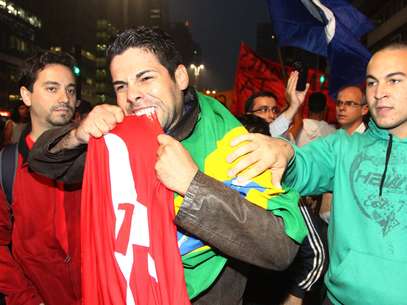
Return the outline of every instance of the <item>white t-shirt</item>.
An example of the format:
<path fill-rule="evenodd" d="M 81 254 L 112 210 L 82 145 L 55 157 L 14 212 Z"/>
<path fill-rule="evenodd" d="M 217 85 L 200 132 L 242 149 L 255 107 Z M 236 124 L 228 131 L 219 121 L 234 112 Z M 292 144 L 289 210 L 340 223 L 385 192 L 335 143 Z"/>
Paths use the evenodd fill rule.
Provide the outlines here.
<path fill-rule="evenodd" d="M 303 126 L 297 138 L 296 142 L 297 146 L 301 147 L 302 146 L 320 137 L 326 136 L 336 131 L 336 129 L 333 125 L 329 124 L 325 121 L 320 121 L 312 119 L 303 119 Z"/>

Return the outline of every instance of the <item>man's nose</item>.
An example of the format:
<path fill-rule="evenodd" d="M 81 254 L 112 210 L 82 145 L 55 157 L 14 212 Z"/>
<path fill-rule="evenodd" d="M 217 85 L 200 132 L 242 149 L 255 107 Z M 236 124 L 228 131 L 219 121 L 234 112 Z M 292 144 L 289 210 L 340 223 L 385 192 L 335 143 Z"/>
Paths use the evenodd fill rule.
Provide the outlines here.
<path fill-rule="evenodd" d="M 374 95 L 375 99 L 378 100 L 382 99 L 383 97 L 387 96 L 387 89 L 386 84 L 378 82 L 375 88 Z"/>
<path fill-rule="evenodd" d="M 144 94 L 143 93 L 140 87 L 136 84 L 128 84 L 127 97 L 127 101 L 132 103 L 136 103 L 140 101 Z"/>

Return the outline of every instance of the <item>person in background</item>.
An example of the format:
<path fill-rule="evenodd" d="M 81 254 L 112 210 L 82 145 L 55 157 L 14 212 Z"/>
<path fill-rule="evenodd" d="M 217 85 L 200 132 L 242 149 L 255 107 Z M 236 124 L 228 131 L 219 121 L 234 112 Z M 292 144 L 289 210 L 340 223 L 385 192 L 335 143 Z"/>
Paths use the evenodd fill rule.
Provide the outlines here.
<path fill-rule="evenodd" d="M 286 99 L 289 105 L 287 109 L 282 112 L 277 102 L 278 98 L 273 92 L 267 91 L 261 91 L 256 93 L 249 97 L 245 104 L 245 114 L 251 114 L 259 117 L 265 120 L 269 125 L 270 135 L 274 137 L 283 136 L 291 140 L 292 140 L 296 137 L 298 132 L 301 127 L 301 122 L 298 118 L 304 98 L 309 88 L 309 83 L 304 91 L 295 91 L 289 97 L 286 93 Z M 291 88 L 297 83 L 299 75 L 298 71 L 293 71 L 290 75 L 287 84 L 287 88 Z"/>
<path fill-rule="evenodd" d="M 366 129 L 367 126 L 364 119 L 368 113 L 368 107 L 363 93 L 360 87 L 354 86 L 348 86 L 339 90 L 336 101 L 336 118 L 340 128 L 345 129 L 347 133 L 351 135 L 355 132 L 363 133 Z"/>
<path fill-rule="evenodd" d="M 336 101 L 336 115 L 337 121 L 341 129 L 344 129 L 350 136 L 354 133 L 364 133 L 368 125 L 365 122 L 368 115 L 368 108 L 365 97 L 359 86 L 346 86 L 339 90 Z M 330 216 L 332 197 L 332 192 L 323 194 L 319 212 L 320 217 L 327 223 L 329 222 Z"/>
<path fill-rule="evenodd" d="M 12 194 L 5 194 L 5 188 L 0 193 L 0 292 L 5 295 L 7 305 L 79 305 L 81 301 L 80 254 L 80 185 L 66 185 L 33 172 L 28 166 L 28 155 L 37 138 L 45 131 L 69 124 L 73 116 L 76 103 L 76 83 L 72 70 L 75 63 L 74 59 L 66 53 L 45 51 L 37 54 L 27 60 L 22 68 L 22 75 L 20 81 L 20 93 L 24 103 L 30 110 L 30 123 L 21 135 L 18 145 L 17 164 L 15 170 L 15 178 L 12 182 Z M 10 174 L 5 177 L 0 177 L 2 181 L 9 178 Z"/>
<path fill-rule="evenodd" d="M 76 108 L 75 113 L 73 118 L 73 122 L 79 124 L 81 120 L 83 120 L 93 108 L 90 102 L 87 101 L 82 99 L 83 100 L 78 100 L 78 105 Z"/>
<path fill-rule="evenodd" d="M 7 121 L 4 128 L 4 136 L 3 141 L 4 145 L 10 144 L 17 143 L 23 131 L 30 119 L 30 115 L 29 108 L 22 100 L 19 100 L 14 107 L 11 114 L 10 120 Z"/>
<path fill-rule="evenodd" d="M 325 120 L 327 108 L 326 101 L 326 96 L 321 92 L 313 92 L 309 97 L 308 102 L 309 110 L 309 114 L 308 118 L 303 119 L 303 126 L 296 140 L 296 144 L 300 147 L 320 137 L 326 136 L 336 131 L 335 126 L 328 124 Z"/>

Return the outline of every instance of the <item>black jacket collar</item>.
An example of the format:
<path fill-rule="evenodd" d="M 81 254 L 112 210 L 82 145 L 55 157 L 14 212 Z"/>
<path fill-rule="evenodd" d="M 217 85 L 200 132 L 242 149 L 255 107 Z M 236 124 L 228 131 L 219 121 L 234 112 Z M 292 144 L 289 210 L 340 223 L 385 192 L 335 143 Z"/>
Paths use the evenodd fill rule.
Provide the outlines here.
<path fill-rule="evenodd" d="M 188 87 L 184 92 L 184 100 L 183 113 L 181 118 L 173 128 L 166 133 L 176 138 L 179 141 L 181 141 L 188 137 L 192 132 L 197 122 L 199 115 L 200 111 L 197 93 L 194 88 Z"/>

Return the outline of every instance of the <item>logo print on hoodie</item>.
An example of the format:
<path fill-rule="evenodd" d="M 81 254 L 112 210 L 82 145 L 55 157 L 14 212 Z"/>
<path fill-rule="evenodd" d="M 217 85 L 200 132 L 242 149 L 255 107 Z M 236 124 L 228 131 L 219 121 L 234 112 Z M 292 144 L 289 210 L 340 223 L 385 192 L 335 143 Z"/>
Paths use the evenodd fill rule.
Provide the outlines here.
<path fill-rule="evenodd" d="M 402 164 L 407 164 L 407 156 L 401 154 L 397 154 L 395 147 L 389 160 L 387 172 L 384 182 L 382 196 L 379 196 L 380 185 L 384 170 L 386 149 L 376 149 L 375 155 L 369 155 L 365 152 L 358 154 L 352 163 L 350 174 L 351 187 L 353 195 L 359 207 L 365 216 L 378 224 L 382 229 L 383 236 L 385 236 L 393 230 L 407 228 L 407 203 L 404 195 L 407 191 L 407 173 L 400 174 L 395 169 Z"/>

